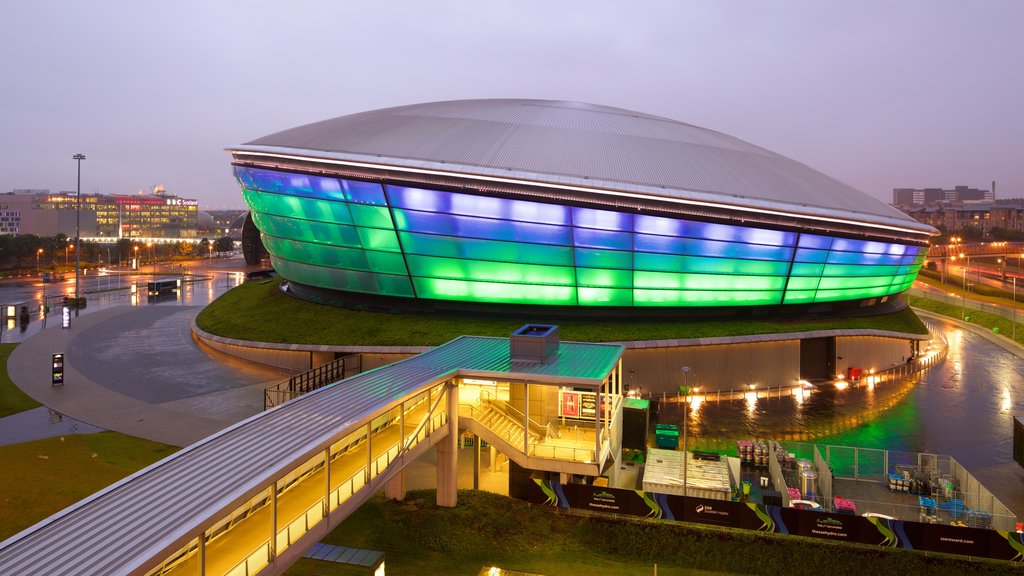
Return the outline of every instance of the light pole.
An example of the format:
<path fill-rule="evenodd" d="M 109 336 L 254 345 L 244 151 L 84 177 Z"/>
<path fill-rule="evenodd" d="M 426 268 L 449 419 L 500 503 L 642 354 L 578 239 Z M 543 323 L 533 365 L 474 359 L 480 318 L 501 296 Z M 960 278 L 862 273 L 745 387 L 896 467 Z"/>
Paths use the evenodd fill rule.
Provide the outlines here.
<path fill-rule="evenodd" d="M 962 303 L 962 320 L 966 320 L 966 304 L 967 282 L 967 278 L 969 271 L 969 256 L 965 257 L 964 253 L 959 256 L 962 258 L 966 258 L 963 268 L 963 280 Z"/>
<path fill-rule="evenodd" d="M 1016 288 L 1016 277 L 1012 277 L 1012 285 L 1013 289 L 1012 294 L 1013 300 L 1012 311 L 1012 340 L 1016 343 L 1016 302 L 1015 298 Z"/>
<path fill-rule="evenodd" d="M 139 265 L 138 255 L 139 251 L 139 247 L 137 244 L 135 247 L 134 245 L 135 259 L 135 269 L 141 271 L 141 267 Z"/>
<path fill-rule="evenodd" d="M 681 395 L 683 395 L 683 465 L 684 497 L 688 495 L 688 461 L 687 423 L 687 414 L 689 410 L 689 404 L 686 400 L 689 394 L 688 379 L 688 375 L 691 371 L 690 367 L 684 366 L 682 370 L 684 382 L 683 386 L 679 390 Z"/>
<path fill-rule="evenodd" d="M 79 296 L 80 253 L 80 219 L 81 197 L 80 191 L 81 173 L 81 161 L 86 159 L 85 155 L 78 153 L 73 156 L 73 159 L 77 161 L 77 185 L 76 222 L 76 236 L 75 240 L 76 250 L 76 264 L 75 287 L 76 311 L 78 308 L 77 300 Z"/>
<path fill-rule="evenodd" d="M 69 265 L 69 249 L 74 245 L 69 242 L 67 246 L 65 248 L 65 267 L 67 268 Z"/>
<path fill-rule="evenodd" d="M 38 248 L 36 252 L 37 267 L 36 267 L 38 272 L 39 268 L 40 262 L 40 257 L 43 251 L 43 249 L 42 248 Z"/>

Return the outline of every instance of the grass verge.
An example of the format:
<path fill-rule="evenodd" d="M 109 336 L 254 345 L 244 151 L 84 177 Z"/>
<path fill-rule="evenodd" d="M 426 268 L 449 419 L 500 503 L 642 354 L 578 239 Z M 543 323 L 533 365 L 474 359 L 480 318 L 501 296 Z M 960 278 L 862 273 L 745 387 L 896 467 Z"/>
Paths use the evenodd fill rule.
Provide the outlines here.
<path fill-rule="evenodd" d="M 269 283 L 249 282 L 231 290 L 206 307 L 197 318 L 198 327 L 210 333 L 236 339 L 293 344 L 376 345 L 438 345 L 464 334 L 487 336 L 507 336 L 525 322 L 521 319 L 452 316 L 362 311 L 304 302 L 279 291 L 280 278 Z M 560 326 L 561 338 L 567 341 L 603 342 L 732 336 L 831 329 L 873 329 L 920 334 L 927 333 L 925 326 L 911 310 L 881 316 L 782 321 L 747 319 L 711 320 L 673 320 L 595 321 L 572 319 L 553 320 Z"/>
<path fill-rule="evenodd" d="M 22 530 L 136 471 L 177 451 L 175 447 L 112 432 L 101 432 L 93 434 L 62 436 L 0 447 L 0 484 L 3 488 L 3 496 L 0 500 L 0 541 Z"/>
<path fill-rule="evenodd" d="M 475 575 L 486 565 L 553 576 L 585 574 L 602 576 L 652 574 L 656 563 L 658 575 L 735 574 L 798 575 L 891 574 L 967 575 L 976 574 L 1020 574 L 1016 566 L 1005 562 L 977 561 L 899 550 L 843 545 L 820 540 L 733 530 L 721 530 L 672 522 L 578 516 L 559 513 L 551 509 L 484 492 L 460 491 L 458 508 L 436 508 L 433 491 L 411 492 L 404 502 L 391 502 L 379 497 L 370 500 L 322 541 L 329 543 L 385 551 L 388 574 L 429 574 Z M 315 566 L 318 573 L 333 575 L 361 573 L 320 562 Z M 287 572 L 295 576 L 313 573 L 313 562 L 302 559 Z"/>
<path fill-rule="evenodd" d="M 0 366 L 4 367 L 0 375 L 0 418 L 39 406 L 41 405 L 26 394 L 12 382 L 6 369 L 7 360 L 18 344 L 0 344 Z"/>

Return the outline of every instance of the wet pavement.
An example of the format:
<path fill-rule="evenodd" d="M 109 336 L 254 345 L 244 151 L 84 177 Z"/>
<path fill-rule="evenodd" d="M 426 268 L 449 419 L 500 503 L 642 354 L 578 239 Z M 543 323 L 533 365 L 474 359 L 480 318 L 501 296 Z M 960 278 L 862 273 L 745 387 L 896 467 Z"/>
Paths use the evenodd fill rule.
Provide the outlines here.
<path fill-rule="evenodd" d="M 947 320 L 927 319 L 930 328 L 946 337 L 949 346 L 946 360 L 903 383 L 844 389 L 824 388 L 801 401 L 792 397 L 716 403 L 709 401 L 690 411 L 688 422 L 691 446 L 700 449 L 735 451 L 734 439 L 757 438 L 814 442 L 819 444 L 871 448 L 950 455 L 967 468 L 1015 513 L 1024 517 L 1024 470 L 1012 460 L 1012 416 L 1024 414 L 1024 358 L 1011 351 L 1013 346 L 1003 337 L 1006 348 L 992 343 L 1000 338 L 969 331 Z M 660 414 L 660 422 L 679 424 L 683 416 L 679 404 L 667 404 Z"/>
<path fill-rule="evenodd" d="M 14 444 L 58 436 L 74 434 L 89 434 L 104 430 L 76 420 L 46 407 L 39 407 L 8 416 L 0 419 L 0 445 Z"/>

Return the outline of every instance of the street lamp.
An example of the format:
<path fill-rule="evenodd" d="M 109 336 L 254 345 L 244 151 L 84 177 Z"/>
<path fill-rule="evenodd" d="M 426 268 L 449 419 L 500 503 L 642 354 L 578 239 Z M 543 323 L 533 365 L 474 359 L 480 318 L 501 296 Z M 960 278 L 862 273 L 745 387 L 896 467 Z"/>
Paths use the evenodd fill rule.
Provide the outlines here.
<path fill-rule="evenodd" d="M 139 246 L 135 244 L 134 248 L 135 256 L 135 269 L 138 270 L 140 269 L 139 264 L 138 258 Z"/>
<path fill-rule="evenodd" d="M 966 320 L 966 303 L 967 283 L 967 279 L 969 268 L 969 256 L 965 257 L 964 253 L 959 255 L 962 258 L 967 258 L 963 267 L 963 280 L 962 303 L 962 320 Z"/>
<path fill-rule="evenodd" d="M 73 246 L 73 244 L 69 242 L 67 246 L 65 248 L 65 267 L 67 268 L 69 265 L 69 251 Z"/>
<path fill-rule="evenodd" d="M 72 157 L 77 161 L 77 185 L 76 222 L 76 236 L 75 240 L 76 246 L 76 264 L 75 287 L 76 309 L 77 311 L 77 300 L 79 296 L 80 253 L 80 219 L 81 197 L 80 191 L 81 173 L 81 161 L 86 159 L 85 155 L 78 153 Z"/>
<path fill-rule="evenodd" d="M 36 252 L 36 254 L 37 266 L 36 267 L 38 272 L 40 265 L 40 257 L 43 252 L 43 248 L 38 248 Z"/>
<path fill-rule="evenodd" d="M 688 379 L 688 375 L 691 371 L 691 367 L 685 366 L 682 369 L 684 382 L 683 386 L 679 389 L 680 394 L 683 395 L 683 465 L 684 497 L 688 495 L 688 480 L 687 476 L 688 472 L 687 462 L 688 458 L 687 421 L 687 414 L 690 407 L 686 399 L 689 395 Z"/>
<path fill-rule="evenodd" d="M 1015 275 L 1012 279 L 1013 292 L 1012 293 L 1013 298 L 1012 315 L 1012 340 L 1016 343 L 1016 296 L 1015 298 L 1016 290 L 1016 279 Z"/>

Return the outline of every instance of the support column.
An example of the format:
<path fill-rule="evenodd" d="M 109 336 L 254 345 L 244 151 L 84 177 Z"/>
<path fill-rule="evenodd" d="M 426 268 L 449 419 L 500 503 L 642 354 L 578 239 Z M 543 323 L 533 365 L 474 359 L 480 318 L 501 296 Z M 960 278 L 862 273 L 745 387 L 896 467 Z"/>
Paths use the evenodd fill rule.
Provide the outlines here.
<path fill-rule="evenodd" d="M 480 476 L 481 454 L 481 447 L 480 445 L 482 441 L 480 437 L 476 436 L 474 444 L 473 482 L 473 487 L 476 491 L 480 489 Z"/>
<path fill-rule="evenodd" d="M 437 489 L 436 502 L 439 507 L 453 507 L 457 505 L 458 445 L 458 386 L 452 381 L 446 386 L 448 410 L 448 435 L 437 444 Z"/>
<path fill-rule="evenodd" d="M 385 484 L 385 498 L 392 500 L 404 500 L 406 494 L 405 469 L 401 470 Z"/>

